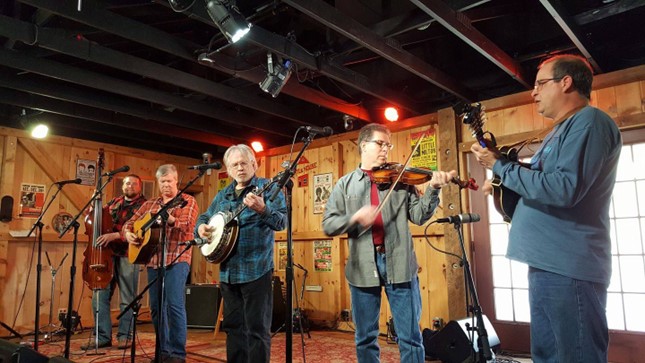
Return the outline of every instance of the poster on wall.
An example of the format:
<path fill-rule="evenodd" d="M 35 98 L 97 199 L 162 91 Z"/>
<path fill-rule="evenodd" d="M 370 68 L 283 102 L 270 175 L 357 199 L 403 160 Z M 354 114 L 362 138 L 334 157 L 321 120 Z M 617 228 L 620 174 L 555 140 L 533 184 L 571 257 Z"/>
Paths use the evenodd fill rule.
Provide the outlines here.
<path fill-rule="evenodd" d="M 77 159 L 76 174 L 76 178 L 81 178 L 81 185 L 96 185 L 96 161 L 87 159 Z"/>
<path fill-rule="evenodd" d="M 285 242 L 278 242 L 277 246 L 278 252 L 278 270 L 280 271 L 284 271 L 286 270 L 287 258 L 287 243 Z"/>
<path fill-rule="evenodd" d="M 45 185 L 35 184 L 21 183 L 20 214 L 21 217 L 38 217 L 42 211 L 44 205 L 45 191 Z"/>
<path fill-rule="evenodd" d="M 333 176 L 332 173 L 327 173 L 325 174 L 314 175 L 313 179 L 314 201 L 314 205 L 313 210 L 314 214 L 323 214 L 325 205 L 330 195 L 332 186 L 332 180 Z"/>
<path fill-rule="evenodd" d="M 319 240 L 317 241 L 313 241 L 314 251 L 314 267 L 316 272 L 332 272 L 332 265 L 331 240 Z"/>
<path fill-rule="evenodd" d="M 218 176 L 217 174 L 218 180 L 218 187 L 217 191 L 219 192 L 221 191 L 228 186 L 229 182 L 228 173 L 224 171 L 225 172 L 218 172 Z"/>
<path fill-rule="evenodd" d="M 436 137 L 434 129 L 429 129 L 427 130 L 411 134 L 411 150 L 413 150 L 420 137 L 424 134 L 426 135 L 420 144 L 416 152 L 412 155 L 411 166 L 414 167 L 421 167 L 428 168 L 432 170 L 437 170 L 437 160 Z"/>

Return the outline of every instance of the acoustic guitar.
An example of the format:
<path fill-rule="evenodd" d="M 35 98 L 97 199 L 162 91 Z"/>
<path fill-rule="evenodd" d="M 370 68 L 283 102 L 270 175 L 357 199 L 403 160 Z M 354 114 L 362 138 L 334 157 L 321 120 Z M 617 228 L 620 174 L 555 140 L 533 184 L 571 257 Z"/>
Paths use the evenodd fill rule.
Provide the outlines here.
<path fill-rule="evenodd" d="M 480 103 L 471 104 L 461 103 L 453 107 L 453 108 L 458 115 L 462 118 L 462 122 L 468 125 L 471 131 L 473 136 L 482 147 L 487 148 L 488 145 L 497 146 L 496 139 L 492 133 L 483 131 L 483 125 L 485 121 L 485 117 Z M 494 174 L 491 184 L 493 188 L 493 199 L 495 208 L 502 217 L 505 222 L 511 223 L 513 214 L 521 196 L 520 195 L 504 186 L 499 175 Z M 499 149 L 502 156 L 508 160 L 518 163 L 518 153 L 516 149 L 504 146 Z M 485 135 L 489 135 L 489 139 L 485 139 Z"/>
<path fill-rule="evenodd" d="M 134 222 L 133 227 L 133 231 L 141 241 L 140 245 L 129 244 L 128 257 L 129 262 L 133 264 L 147 264 L 156 252 L 160 241 L 161 229 L 158 224 L 155 224 L 145 232 L 142 231 L 142 227 L 151 220 L 152 216 L 151 213 L 146 213 L 142 218 Z"/>

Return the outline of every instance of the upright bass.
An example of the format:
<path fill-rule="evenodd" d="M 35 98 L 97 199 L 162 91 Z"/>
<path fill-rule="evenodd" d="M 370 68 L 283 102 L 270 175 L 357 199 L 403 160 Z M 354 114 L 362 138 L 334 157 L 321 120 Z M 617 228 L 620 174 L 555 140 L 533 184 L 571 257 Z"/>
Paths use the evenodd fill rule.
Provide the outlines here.
<path fill-rule="evenodd" d="M 89 242 L 84 253 L 84 257 L 82 273 L 83 279 L 90 289 L 94 290 L 107 288 L 111 281 L 113 274 L 113 257 L 114 253 L 110 247 L 97 245 L 97 238 L 103 234 L 113 232 L 113 223 L 112 218 L 108 210 L 104 210 L 102 204 L 102 187 L 102 181 L 101 176 L 103 172 L 104 164 L 104 153 L 103 149 L 99 149 L 97 164 L 97 178 L 96 190 L 98 194 L 95 199 L 94 203 L 90 212 L 85 218 L 86 232 L 88 235 L 91 233 Z"/>

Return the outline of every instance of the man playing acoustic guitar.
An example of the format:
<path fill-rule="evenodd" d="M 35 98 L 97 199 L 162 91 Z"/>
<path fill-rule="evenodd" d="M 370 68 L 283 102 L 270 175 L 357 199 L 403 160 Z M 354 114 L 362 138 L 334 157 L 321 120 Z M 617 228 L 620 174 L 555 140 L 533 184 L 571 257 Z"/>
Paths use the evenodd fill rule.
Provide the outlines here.
<path fill-rule="evenodd" d="M 178 206 L 172 207 L 167 210 L 168 216 L 165 226 L 166 248 L 166 260 L 161 262 L 166 266 L 163 297 L 163 308 L 159 312 L 159 280 L 149 288 L 150 304 L 153 323 L 156 330 L 160 329 L 161 345 L 161 357 L 163 362 L 185 362 L 186 352 L 187 322 L 184 290 L 190 268 L 192 251 L 188 249 L 174 264 L 170 264 L 184 248 L 179 245 L 181 242 L 191 240 L 198 213 L 198 207 L 195 199 L 190 195 L 182 194 L 181 198 L 186 202 L 184 207 Z M 171 202 L 178 193 L 178 176 L 176 166 L 169 164 L 158 167 L 156 174 L 157 182 L 161 196 L 155 199 L 147 201 L 143 205 L 124 226 L 122 232 L 126 240 L 133 246 L 140 246 L 144 240 L 149 244 L 161 242 L 148 237 L 142 237 L 135 227 L 136 222 L 154 215 L 167 203 Z M 159 276 L 160 258 L 162 251 L 159 247 L 151 258 L 144 258 L 147 262 L 148 282 Z M 152 228 L 145 233 L 149 233 L 156 228 Z M 132 247 L 128 254 L 134 253 Z"/>
<path fill-rule="evenodd" d="M 507 252 L 508 258 L 528 264 L 529 300 L 531 312 L 531 353 L 534 362 L 606 362 L 608 350 L 608 329 L 605 311 L 611 274 L 611 250 L 609 210 L 622 143 L 620 132 L 614 121 L 604 112 L 589 105 L 592 83 L 592 69 L 585 59 L 571 55 L 559 55 L 544 61 L 539 67 L 532 95 L 540 114 L 554 120 L 555 125 L 531 160 L 528 168 L 501 157 L 497 149 L 493 147 L 484 148 L 476 142 L 471 148 L 479 163 L 499 175 L 504 186 L 519 194 L 520 198 L 513 216 Z"/>
<path fill-rule="evenodd" d="M 207 211 L 199 217 L 195 234 L 200 237 L 213 238 L 216 230 L 208 222 L 220 212 L 234 214 L 239 209 L 244 208 L 237 218 L 238 233 L 233 233 L 237 238 L 236 245 L 228 259 L 220 264 L 220 288 L 224 303 L 224 317 L 222 328 L 226 333 L 227 361 L 239 363 L 268 363 L 270 359 L 272 308 L 273 304 L 272 287 L 274 232 L 284 229 L 287 223 L 285 197 L 280 191 L 274 200 L 270 200 L 277 187 L 272 185 L 263 195 L 256 195 L 258 189 L 262 189 L 271 181 L 254 175 L 258 167 L 252 148 L 242 144 L 229 147 L 222 158 L 233 182 L 217 194 Z M 211 243 L 219 243 L 222 241 L 211 241 Z"/>

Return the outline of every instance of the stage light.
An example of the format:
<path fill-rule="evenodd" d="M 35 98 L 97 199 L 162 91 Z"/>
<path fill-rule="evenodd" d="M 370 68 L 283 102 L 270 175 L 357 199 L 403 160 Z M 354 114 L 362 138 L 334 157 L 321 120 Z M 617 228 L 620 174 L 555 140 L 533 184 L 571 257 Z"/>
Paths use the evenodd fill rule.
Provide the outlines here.
<path fill-rule="evenodd" d="M 267 76 L 259 85 L 262 90 L 270 94 L 275 98 L 279 94 L 281 90 L 288 81 L 292 72 L 293 63 L 288 59 L 283 61 L 282 64 L 279 63 L 273 66 L 272 54 L 269 52 L 267 55 Z"/>
<path fill-rule="evenodd" d="M 191 8 L 195 1 L 196 0 L 169 0 L 169 3 L 174 12 L 183 12 Z"/>
<path fill-rule="evenodd" d="M 258 141 L 253 141 L 252 143 L 251 141 L 251 146 L 255 152 L 259 152 L 257 153 L 264 151 L 264 149 L 262 143 Z"/>
<path fill-rule="evenodd" d="M 387 107 L 384 112 L 384 115 L 387 120 L 391 122 L 397 121 L 399 118 L 398 110 L 396 108 L 392 107 Z"/>
<path fill-rule="evenodd" d="M 34 125 L 31 129 L 31 136 L 38 139 L 42 139 L 46 137 L 48 134 L 48 130 L 49 132 L 48 126 L 47 126 L 43 124 L 36 124 L 38 125 Z"/>
<path fill-rule="evenodd" d="M 229 43 L 235 43 L 247 34 L 252 26 L 239 11 L 237 7 L 228 0 L 209 0 L 206 4 L 208 14 L 227 39 Z"/>

